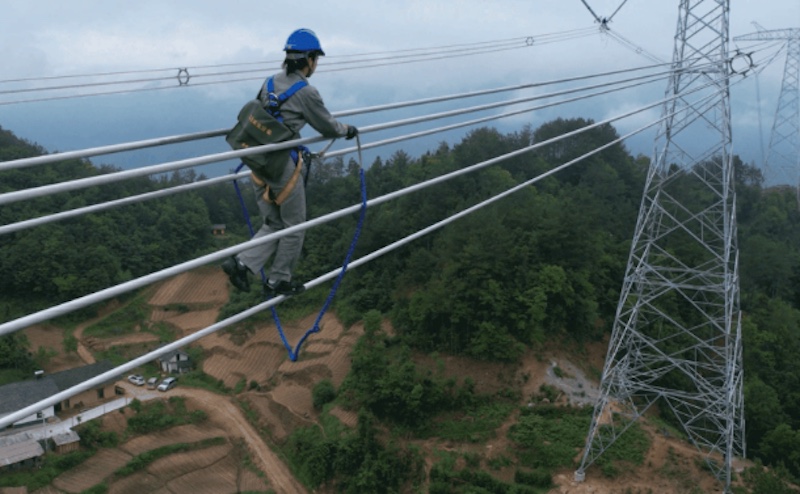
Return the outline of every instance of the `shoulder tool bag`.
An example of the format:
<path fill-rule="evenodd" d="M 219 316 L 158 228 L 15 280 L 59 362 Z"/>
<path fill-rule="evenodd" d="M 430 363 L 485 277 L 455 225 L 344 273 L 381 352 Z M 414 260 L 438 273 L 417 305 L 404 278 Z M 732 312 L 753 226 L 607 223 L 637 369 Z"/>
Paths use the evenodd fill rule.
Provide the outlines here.
<path fill-rule="evenodd" d="M 264 102 L 259 98 L 248 101 L 239 112 L 235 126 L 226 134 L 226 142 L 235 150 L 285 141 L 294 137 L 295 133 L 282 123 L 283 119 L 280 115 L 280 106 L 293 94 L 308 83 L 301 80 L 279 96 L 273 93 L 273 81 L 271 77 L 265 84 L 265 91 L 268 95 L 267 108 L 264 107 Z M 271 161 L 270 156 L 266 153 L 246 156 L 242 157 L 242 161 L 255 173 L 262 176 L 269 176 L 268 166 Z"/>

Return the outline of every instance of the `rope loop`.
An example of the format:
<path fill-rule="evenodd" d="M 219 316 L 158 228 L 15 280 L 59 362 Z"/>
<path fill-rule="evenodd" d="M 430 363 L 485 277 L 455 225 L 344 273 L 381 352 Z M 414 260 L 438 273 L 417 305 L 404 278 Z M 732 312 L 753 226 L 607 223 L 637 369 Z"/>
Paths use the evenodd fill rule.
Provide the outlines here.
<path fill-rule="evenodd" d="M 302 346 L 309 336 L 320 331 L 319 324 L 331 304 L 350 262 L 362 230 L 367 206 L 367 195 L 360 136 L 356 135 L 357 148 L 359 163 L 359 169 L 361 200 L 361 207 L 359 211 L 359 216 L 355 231 L 341 268 L 322 307 L 311 328 L 306 331 L 294 347 L 289 342 L 283 329 L 275 306 L 271 307 L 273 318 L 280 337 L 291 361 L 296 362 Z M 251 236 L 255 234 L 240 188 L 236 180 L 233 181 Z M 311 156 L 323 156 L 335 140 L 332 140 L 323 150 Z M 266 283 L 266 275 L 262 267 L 261 274 L 262 282 Z M 241 163 L 237 169 L 237 173 L 245 164 Z"/>

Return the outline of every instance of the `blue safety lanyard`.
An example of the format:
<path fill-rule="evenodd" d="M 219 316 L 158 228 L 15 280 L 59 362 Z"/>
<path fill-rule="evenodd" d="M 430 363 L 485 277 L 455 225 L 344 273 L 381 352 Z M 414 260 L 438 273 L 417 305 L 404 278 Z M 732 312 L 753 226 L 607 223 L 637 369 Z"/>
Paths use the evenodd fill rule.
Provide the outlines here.
<path fill-rule="evenodd" d="M 363 227 L 367 206 L 367 196 L 365 178 L 363 167 L 363 159 L 361 155 L 361 149 L 360 136 L 356 136 L 360 166 L 359 172 L 360 180 L 361 206 L 355 232 L 340 271 L 321 310 L 310 329 L 306 331 L 294 347 L 288 341 L 281 324 L 275 306 L 271 307 L 272 315 L 281 339 L 287 351 L 291 361 L 296 361 L 302 345 L 311 334 L 321 331 L 319 325 L 322 318 L 328 309 L 333 299 L 347 269 Z M 252 237 L 255 233 L 242 193 L 236 180 L 233 181 L 246 222 Z M 260 273 L 263 285 L 268 281 L 263 268 Z M 242 162 L 236 170 L 237 173 L 244 166 Z"/>

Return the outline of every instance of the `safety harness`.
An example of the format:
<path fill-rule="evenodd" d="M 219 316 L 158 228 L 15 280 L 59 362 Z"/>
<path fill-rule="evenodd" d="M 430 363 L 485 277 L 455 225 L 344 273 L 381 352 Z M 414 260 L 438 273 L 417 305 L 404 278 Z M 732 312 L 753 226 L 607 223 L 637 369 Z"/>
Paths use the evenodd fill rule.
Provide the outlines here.
<path fill-rule="evenodd" d="M 276 94 L 274 88 L 274 80 L 271 76 L 264 83 L 256 98 L 243 106 L 239 113 L 236 124 L 226 136 L 226 140 L 232 148 L 237 150 L 290 140 L 295 137 L 295 132 L 286 126 L 281 111 L 282 105 L 292 96 L 308 84 L 305 80 L 298 81 L 281 94 Z M 267 203 L 282 204 L 294 188 L 303 168 L 303 162 L 307 161 L 307 168 L 311 166 L 311 152 L 304 146 L 299 146 L 288 151 L 295 165 L 295 171 L 279 195 L 275 195 L 264 178 L 275 174 L 275 159 L 263 154 L 246 156 L 241 159 L 251 169 L 253 182 L 264 189 L 263 198 Z"/>
<path fill-rule="evenodd" d="M 350 261 L 353 255 L 364 224 L 367 205 L 367 194 L 360 137 L 356 136 L 359 166 L 361 205 L 355 232 L 341 267 L 322 308 L 316 318 L 312 327 L 305 332 L 294 347 L 289 343 L 278 316 L 275 306 L 270 307 L 280 337 L 291 361 L 297 361 L 302 345 L 311 334 L 321 332 L 320 324 L 324 315 L 330 306 L 341 282 L 349 266 Z M 251 221 L 248 210 L 245 204 L 245 200 L 237 181 L 234 179 L 233 183 L 238 197 L 242 212 L 247 224 L 251 237 L 256 233 Z M 262 283 L 266 285 L 267 277 L 263 267 L 260 272 Z M 334 141 L 330 142 L 318 155 L 324 154 Z M 246 163 L 242 163 L 236 170 L 237 173 Z"/>
<path fill-rule="evenodd" d="M 259 187 L 264 187 L 263 199 L 268 203 L 273 203 L 279 206 L 285 201 L 294 188 L 303 168 L 303 157 L 310 155 L 310 150 L 304 146 L 299 146 L 290 150 L 290 155 L 295 164 L 295 170 L 287 183 L 276 197 L 268 184 L 255 173 L 250 174 L 252 179 Z M 264 103 L 265 110 L 280 123 L 284 125 L 284 119 L 280 111 L 283 104 L 298 91 L 309 84 L 304 80 L 298 81 L 281 94 L 276 94 L 274 87 L 274 77 L 269 77 L 265 82 L 258 98 Z"/>

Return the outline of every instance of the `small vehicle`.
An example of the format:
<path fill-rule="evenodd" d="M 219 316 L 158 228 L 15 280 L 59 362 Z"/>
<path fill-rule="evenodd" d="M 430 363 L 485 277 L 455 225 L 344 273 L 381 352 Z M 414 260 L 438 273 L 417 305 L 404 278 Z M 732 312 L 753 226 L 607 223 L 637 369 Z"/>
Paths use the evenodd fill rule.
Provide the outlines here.
<path fill-rule="evenodd" d="M 177 378 L 173 377 L 167 377 L 158 385 L 157 389 L 163 392 L 167 391 L 171 389 L 177 385 Z"/>
<path fill-rule="evenodd" d="M 145 383 L 144 377 L 138 374 L 133 374 L 135 375 L 131 375 L 127 378 L 129 382 L 135 385 L 140 386 L 144 385 Z"/>
<path fill-rule="evenodd" d="M 150 389 L 156 389 L 159 379 L 158 377 L 152 377 L 147 380 L 147 388 Z"/>

